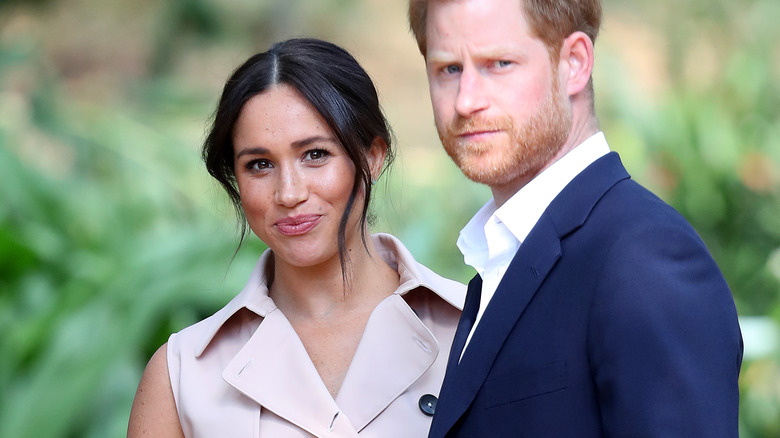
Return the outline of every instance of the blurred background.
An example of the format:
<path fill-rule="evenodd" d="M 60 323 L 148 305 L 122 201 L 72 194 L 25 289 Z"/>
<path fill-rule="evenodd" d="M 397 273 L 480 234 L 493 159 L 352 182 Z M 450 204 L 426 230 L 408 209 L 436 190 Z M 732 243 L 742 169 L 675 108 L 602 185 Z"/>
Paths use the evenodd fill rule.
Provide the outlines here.
<path fill-rule="evenodd" d="M 238 239 L 236 221 L 223 193 L 212 183 L 199 159 L 199 148 L 223 82 L 236 66 L 274 41 L 295 36 L 316 36 L 341 44 L 355 55 L 376 81 L 384 108 L 396 132 L 398 157 L 374 204 L 379 219 L 375 229 L 400 235 L 418 259 L 443 274 L 466 282 L 472 275 L 454 244 L 458 231 L 489 196 L 489 191 L 466 180 L 442 151 L 433 125 L 423 62 L 407 29 L 404 0 L 112 0 L 0 0 L 0 435 L 4 437 L 123 437 L 134 392 L 146 361 L 168 335 L 214 312 L 240 290 L 264 245 L 252 238 L 231 261 Z M 634 177 L 680 210 L 702 235 L 733 290 L 746 342 L 741 378 L 740 432 L 742 437 L 780 437 L 780 200 L 780 27 L 780 3 L 776 0 L 701 0 L 673 1 L 605 0 L 605 22 L 597 44 L 594 80 L 602 128 Z"/>

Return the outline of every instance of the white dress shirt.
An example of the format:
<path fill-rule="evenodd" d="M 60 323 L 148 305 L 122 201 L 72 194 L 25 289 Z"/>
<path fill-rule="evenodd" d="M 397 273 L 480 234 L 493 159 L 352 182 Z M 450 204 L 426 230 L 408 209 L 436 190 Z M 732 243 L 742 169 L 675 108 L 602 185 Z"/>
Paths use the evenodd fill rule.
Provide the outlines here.
<path fill-rule="evenodd" d="M 603 132 L 599 131 L 569 152 L 542 172 L 517 192 L 498 209 L 492 198 L 482 207 L 461 231 L 456 245 L 463 254 L 465 263 L 475 268 L 483 281 L 478 313 L 463 350 L 465 352 L 471 338 L 512 259 L 522 243 L 555 197 L 581 172 L 592 163 L 610 151 Z"/>

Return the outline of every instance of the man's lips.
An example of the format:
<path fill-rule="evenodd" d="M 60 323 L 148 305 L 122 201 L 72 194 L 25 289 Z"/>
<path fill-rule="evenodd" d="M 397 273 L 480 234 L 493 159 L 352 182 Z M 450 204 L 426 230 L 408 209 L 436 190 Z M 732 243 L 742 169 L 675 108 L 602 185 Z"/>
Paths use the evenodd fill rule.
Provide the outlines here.
<path fill-rule="evenodd" d="M 496 134 L 500 132 L 500 130 L 481 130 L 477 131 L 472 131 L 459 133 L 458 136 L 459 138 L 469 140 L 476 140 Z"/>
<path fill-rule="evenodd" d="M 320 215 L 315 215 L 310 214 L 306 215 L 300 215 L 281 219 L 274 224 L 278 231 L 284 235 L 291 236 L 301 235 L 306 233 L 315 227 L 319 222 L 322 216 Z"/>

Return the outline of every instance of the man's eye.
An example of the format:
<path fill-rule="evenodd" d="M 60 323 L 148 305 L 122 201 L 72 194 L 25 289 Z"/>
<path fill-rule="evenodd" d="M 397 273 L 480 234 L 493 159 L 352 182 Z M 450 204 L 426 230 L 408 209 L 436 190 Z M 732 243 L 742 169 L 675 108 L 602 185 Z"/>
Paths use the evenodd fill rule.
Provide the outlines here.
<path fill-rule="evenodd" d="M 444 72 L 448 74 L 455 74 L 460 72 L 461 70 L 461 68 L 459 66 L 455 65 L 449 65 L 444 68 Z"/>
<path fill-rule="evenodd" d="M 511 61 L 503 60 L 498 60 L 496 61 L 495 62 L 495 66 L 501 68 L 507 67 L 513 63 Z"/>

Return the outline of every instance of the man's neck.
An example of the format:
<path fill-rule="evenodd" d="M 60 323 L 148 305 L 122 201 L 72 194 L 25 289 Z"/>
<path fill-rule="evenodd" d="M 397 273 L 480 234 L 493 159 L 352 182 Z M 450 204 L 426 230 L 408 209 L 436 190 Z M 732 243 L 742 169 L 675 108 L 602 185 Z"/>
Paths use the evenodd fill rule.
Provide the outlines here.
<path fill-rule="evenodd" d="M 579 117 L 575 111 L 572 127 L 569 131 L 567 139 L 554 156 L 549 161 L 539 168 L 533 169 L 525 174 L 519 176 L 507 184 L 490 186 L 495 204 L 499 208 L 510 198 L 551 165 L 556 162 L 586 140 L 599 131 L 597 120 L 589 114 L 585 117 Z"/>

